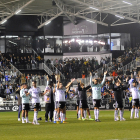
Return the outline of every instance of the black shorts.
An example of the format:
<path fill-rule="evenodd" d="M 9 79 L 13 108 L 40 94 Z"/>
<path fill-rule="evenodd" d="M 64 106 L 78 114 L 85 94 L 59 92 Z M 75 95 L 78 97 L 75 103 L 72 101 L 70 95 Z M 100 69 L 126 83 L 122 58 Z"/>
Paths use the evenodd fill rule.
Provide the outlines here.
<path fill-rule="evenodd" d="M 33 108 L 35 109 L 39 109 L 40 107 L 40 103 L 33 103 Z"/>
<path fill-rule="evenodd" d="M 115 108 L 123 108 L 123 100 L 119 101 L 116 101 L 115 104 Z"/>
<path fill-rule="evenodd" d="M 79 106 L 80 102 L 78 99 L 76 102 L 76 106 Z"/>
<path fill-rule="evenodd" d="M 26 103 L 22 104 L 22 110 L 30 110 L 30 108 L 29 103 Z"/>
<path fill-rule="evenodd" d="M 138 108 L 139 104 L 139 99 L 133 99 L 132 102 L 132 106 L 137 106 Z"/>
<path fill-rule="evenodd" d="M 101 99 L 93 99 L 93 106 L 98 108 L 101 107 Z"/>
<path fill-rule="evenodd" d="M 87 102 L 87 100 L 81 100 L 79 105 L 80 107 L 80 108 L 84 109 L 85 108 L 89 108 Z"/>
<path fill-rule="evenodd" d="M 65 105 L 66 107 L 66 102 L 61 102 L 61 101 L 57 103 L 57 108 L 64 109 Z"/>

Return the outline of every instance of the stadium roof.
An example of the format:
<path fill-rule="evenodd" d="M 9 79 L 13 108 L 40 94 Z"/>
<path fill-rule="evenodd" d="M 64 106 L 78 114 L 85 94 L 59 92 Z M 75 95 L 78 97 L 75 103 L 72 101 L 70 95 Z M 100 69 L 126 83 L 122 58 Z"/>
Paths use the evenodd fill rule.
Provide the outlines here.
<path fill-rule="evenodd" d="M 116 26 L 120 25 L 136 23 L 140 23 L 140 0 L 88 0 L 53 0 L 56 4 L 55 7 L 52 3 L 52 0 L 2 0 L 0 2 L 0 15 L 1 19 L 0 24 L 2 24 L 6 22 L 9 18 L 16 14 L 21 15 L 36 15 L 42 18 L 39 18 L 39 23 L 41 24 L 37 27 L 39 28 L 43 27 L 43 26 L 59 16 L 66 16 L 71 22 L 75 24 L 74 16 L 75 17 L 76 17 L 88 20 L 92 22 L 96 22 L 101 25 L 108 26 L 108 23 L 104 20 L 110 15 L 116 16 L 116 20 L 112 23 L 111 22 L 111 26 Z M 48 20 L 48 16 L 50 17 Z"/>

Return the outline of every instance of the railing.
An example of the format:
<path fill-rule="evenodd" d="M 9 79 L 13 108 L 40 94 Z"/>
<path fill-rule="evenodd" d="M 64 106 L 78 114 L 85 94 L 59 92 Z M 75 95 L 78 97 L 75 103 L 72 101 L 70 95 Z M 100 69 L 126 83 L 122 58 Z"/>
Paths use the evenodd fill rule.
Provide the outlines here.
<path fill-rule="evenodd" d="M 103 71 L 107 71 L 108 70 L 110 65 L 111 65 L 112 62 L 107 63 L 109 64 L 104 64 L 106 65 L 94 71 L 95 74 L 97 72 L 97 77 L 98 76 L 99 76 L 104 73 L 103 72 Z M 96 75 L 95 75 L 95 76 L 96 76 Z"/>
<path fill-rule="evenodd" d="M 65 79 L 65 77 L 54 65 L 50 63 L 49 66 L 50 64 L 50 68 L 44 63 L 42 64 L 44 69 L 50 76 L 51 73 L 51 76 L 53 72 L 56 72 L 58 75 L 59 73 L 62 79 Z M 32 49 L 34 53 L 34 58 L 36 54 L 38 56 L 39 56 L 35 50 L 33 49 Z M 50 73 L 48 73 L 48 72 L 49 72 Z"/>
<path fill-rule="evenodd" d="M 129 69 L 131 73 L 133 69 L 138 67 L 137 66 L 136 60 L 134 60 L 132 61 L 126 65 L 121 68 L 123 70 L 124 74 L 127 70 L 128 69 Z"/>
<path fill-rule="evenodd" d="M 22 74 L 14 65 L 10 63 L 11 69 L 14 73 L 16 70 L 17 74 L 18 75 L 22 75 Z"/>
<path fill-rule="evenodd" d="M 34 54 L 34 58 L 36 53 L 37 56 L 39 56 L 37 53 L 33 48 L 32 50 Z"/>
<path fill-rule="evenodd" d="M 51 76 L 53 73 L 43 62 L 42 65 L 42 66 L 45 71 Z"/>
<path fill-rule="evenodd" d="M 94 73 L 97 72 L 97 75 L 99 76 L 104 72 L 102 71 L 106 71 L 110 68 L 109 67 L 112 63 L 112 58 L 109 63 L 106 64 L 98 69 L 94 71 Z"/>
<path fill-rule="evenodd" d="M 46 71 L 50 76 L 53 74 L 53 70 L 52 72 L 49 67 L 44 63 L 42 63 L 42 70 L 43 68 L 45 72 Z M 39 56 L 35 50 L 33 48 L 32 50 L 34 54 L 34 57 L 38 56 Z M 36 55 L 37 56 L 35 56 L 35 55 Z"/>
<path fill-rule="evenodd" d="M 11 69 L 11 75 L 15 75 L 14 74 L 15 71 L 17 75 L 22 75 L 22 74 L 15 66 L 10 63 Z M 15 78 L 12 78 L 10 82 L 12 84 L 16 83 L 15 82 Z"/>
<path fill-rule="evenodd" d="M 55 73 L 61 76 L 62 79 L 65 79 L 65 77 L 53 64 L 49 63 L 51 70 Z"/>
<path fill-rule="evenodd" d="M 140 67 L 140 57 L 137 57 L 136 60 L 136 67 Z"/>

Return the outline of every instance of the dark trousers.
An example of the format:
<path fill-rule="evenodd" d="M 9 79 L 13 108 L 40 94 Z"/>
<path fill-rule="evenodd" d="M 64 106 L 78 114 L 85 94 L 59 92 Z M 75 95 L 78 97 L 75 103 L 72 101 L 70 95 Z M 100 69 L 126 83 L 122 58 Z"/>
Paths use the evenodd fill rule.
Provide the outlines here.
<path fill-rule="evenodd" d="M 18 118 L 20 118 L 20 114 L 22 110 L 22 105 L 19 105 L 18 116 Z"/>
<path fill-rule="evenodd" d="M 48 114 L 50 111 L 50 120 L 52 120 L 53 116 L 54 106 L 54 102 L 52 103 L 46 103 L 45 108 L 46 113 L 45 114 L 45 119 L 48 120 Z"/>
<path fill-rule="evenodd" d="M 131 111 L 132 107 L 132 103 L 133 102 L 129 103 L 129 111 Z"/>

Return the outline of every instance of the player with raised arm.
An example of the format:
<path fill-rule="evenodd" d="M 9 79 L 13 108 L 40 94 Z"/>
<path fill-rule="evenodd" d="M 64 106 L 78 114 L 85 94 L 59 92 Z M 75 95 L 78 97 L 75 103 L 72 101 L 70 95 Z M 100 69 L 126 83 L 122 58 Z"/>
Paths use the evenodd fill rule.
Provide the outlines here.
<path fill-rule="evenodd" d="M 46 114 L 45 115 L 45 120 L 46 118 L 45 122 L 48 122 L 48 115 L 50 112 L 50 122 L 52 122 L 53 115 L 54 109 L 54 97 L 53 86 L 53 82 L 48 80 L 50 79 L 47 77 L 47 85 L 44 91 L 44 100 L 46 104 L 45 105 Z"/>
<path fill-rule="evenodd" d="M 140 104 L 140 87 L 138 87 L 139 100 L 139 105 L 137 114 L 137 118 L 139 118 L 139 114 Z M 139 83 L 140 83 L 140 82 L 139 81 Z"/>
<path fill-rule="evenodd" d="M 101 88 L 105 82 L 107 72 L 108 71 L 104 72 L 104 77 L 102 82 L 101 83 L 101 84 L 98 83 L 98 79 L 93 79 L 93 82 L 92 81 L 92 74 L 90 71 L 90 84 L 92 88 L 92 94 L 93 102 L 94 110 L 95 120 L 96 122 L 100 122 L 99 117 L 99 108 L 101 105 Z M 94 82 L 94 85 L 93 83 Z"/>
<path fill-rule="evenodd" d="M 30 108 L 29 103 L 30 97 L 31 99 L 31 94 L 28 94 L 27 84 L 25 82 L 23 85 L 23 89 L 21 89 L 20 94 L 20 95 L 22 99 L 22 123 L 26 123 L 24 121 L 24 114 L 25 112 L 26 122 L 27 123 L 31 123 L 28 119 L 28 112 Z"/>
<path fill-rule="evenodd" d="M 125 121 L 125 119 L 123 117 L 123 109 L 122 111 L 123 107 L 123 90 L 125 90 L 129 88 L 129 84 L 125 86 L 124 87 L 121 83 L 121 81 L 122 80 L 118 79 L 115 84 L 115 80 L 113 78 L 113 89 L 115 97 L 115 110 L 114 117 L 114 121 L 118 121 L 117 117 L 118 115 L 118 107 L 120 110 L 120 121 Z M 126 80 L 126 84 L 128 80 L 128 79 L 127 77 Z"/>
<path fill-rule="evenodd" d="M 77 108 L 77 119 L 81 118 L 80 117 L 80 112 L 79 105 L 80 101 L 79 98 L 79 94 L 78 87 L 75 88 L 75 93 L 77 96 L 76 104 Z"/>
<path fill-rule="evenodd" d="M 38 111 L 40 107 L 40 102 L 39 95 L 41 94 L 43 96 L 45 94 L 41 93 L 41 89 L 40 88 L 36 86 L 36 81 L 33 81 L 32 84 L 32 88 L 29 89 L 28 94 L 31 94 L 32 96 L 32 103 L 34 110 L 34 114 L 33 123 L 31 124 L 38 125 L 39 125 L 37 118 L 38 114 Z"/>
<path fill-rule="evenodd" d="M 75 80 L 76 79 L 72 79 L 71 82 L 68 83 L 66 87 L 65 86 L 64 88 L 62 83 L 58 81 L 56 91 L 53 92 L 56 92 L 56 96 L 55 94 L 56 98 L 56 103 L 57 117 L 57 123 L 59 123 L 58 120 L 59 122 L 60 111 L 62 111 L 61 119 L 61 123 L 66 123 L 65 120 L 65 103 L 66 105 L 65 97 L 65 93 L 66 91 L 69 87 Z M 55 121 L 54 123 L 56 123 Z"/>
<path fill-rule="evenodd" d="M 134 108 L 135 110 L 135 117 L 134 118 L 138 118 L 137 115 L 139 112 L 138 108 L 139 106 L 139 95 L 138 91 L 139 87 L 138 88 L 137 82 L 138 81 L 134 80 L 130 82 L 129 81 L 130 87 L 130 91 L 132 94 L 132 106 L 130 119 L 132 119 L 133 118 Z"/>
<path fill-rule="evenodd" d="M 78 84 L 78 86 L 79 96 L 80 104 L 79 104 L 81 112 L 82 120 L 85 121 L 84 114 L 84 110 L 87 110 L 89 118 L 89 120 L 95 120 L 93 119 L 92 119 L 90 115 L 90 111 L 87 103 L 87 93 L 86 93 L 89 88 L 91 88 L 91 86 L 90 85 L 86 87 L 85 87 L 83 82 L 82 84 L 80 80 L 80 84 L 77 80 Z"/>

